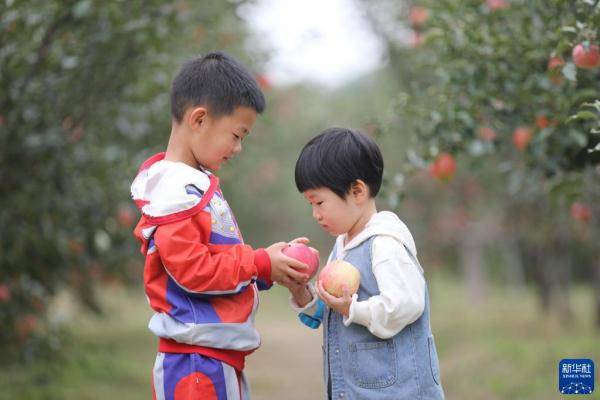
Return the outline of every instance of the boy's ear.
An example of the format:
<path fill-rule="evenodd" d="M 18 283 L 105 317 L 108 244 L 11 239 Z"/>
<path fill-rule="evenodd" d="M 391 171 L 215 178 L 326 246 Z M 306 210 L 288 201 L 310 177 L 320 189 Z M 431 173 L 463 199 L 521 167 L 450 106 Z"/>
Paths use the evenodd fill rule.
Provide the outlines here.
<path fill-rule="evenodd" d="M 350 192 L 353 198 L 360 203 L 368 199 L 369 197 L 369 188 L 364 181 L 359 179 L 351 184 Z"/>
<path fill-rule="evenodd" d="M 203 107 L 195 107 L 190 109 L 190 110 L 187 114 L 186 121 L 189 126 L 192 130 L 196 130 L 200 128 L 205 121 L 208 113 L 207 109 Z"/>

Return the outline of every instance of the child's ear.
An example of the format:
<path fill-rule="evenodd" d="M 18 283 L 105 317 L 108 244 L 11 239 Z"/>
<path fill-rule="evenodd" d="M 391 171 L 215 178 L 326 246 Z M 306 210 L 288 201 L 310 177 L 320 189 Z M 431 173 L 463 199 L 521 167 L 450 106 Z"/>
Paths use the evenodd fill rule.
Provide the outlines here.
<path fill-rule="evenodd" d="M 361 203 L 369 198 L 369 189 L 365 182 L 359 179 L 357 180 L 351 184 L 351 192 L 352 196 L 357 202 Z"/>
<path fill-rule="evenodd" d="M 207 117 L 208 112 L 206 108 L 202 107 L 196 107 L 189 110 L 187 116 L 186 121 L 192 130 L 196 130 L 200 128 L 205 121 Z"/>

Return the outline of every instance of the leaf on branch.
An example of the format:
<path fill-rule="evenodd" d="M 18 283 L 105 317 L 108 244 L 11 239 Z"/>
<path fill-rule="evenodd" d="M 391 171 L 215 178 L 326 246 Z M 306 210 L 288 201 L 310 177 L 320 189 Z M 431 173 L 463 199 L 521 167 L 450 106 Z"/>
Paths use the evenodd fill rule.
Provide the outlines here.
<path fill-rule="evenodd" d="M 600 111 L 600 100 L 596 100 L 592 103 L 583 103 L 581 106 L 582 108 L 585 107 L 596 109 L 599 113 Z"/>
<path fill-rule="evenodd" d="M 560 29 L 564 32 L 577 33 L 577 29 L 575 27 L 569 26 L 564 26 Z"/>
<path fill-rule="evenodd" d="M 592 153 L 600 151 L 600 143 L 598 143 L 594 148 L 588 149 L 588 153 Z"/>
<path fill-rule="evenodd" d="M 565 121 L 568 123 L 572 122 L 570 121 L 581 120 L 593 120 L 597 119 L 597 115 L 595 112 L 589 111 L 579 111 L 578 113 L 571 116 Z"/>
<path fill-rule="evenodd" d="M 572 81 L 576 81 L 577 77 L 577 70 L 575 66 L 572 62 L 567 62 L 563 68 L 562 73 L 568 80 Z"/>
<path fill-rule="evenodd" d="M 91 14 L 93 3 L 89 0 L 83 0 L 79 2 L 73 7 L 73 15 L 77 18 L 82 18 L 87 16 Z"/>
<path fill-rule="evenodd" d="M 426 167 L 426 162 L 418 155 L 412 150 L 407 151 L 407 156 L 410 163 L 415 167 L 421 169 Z"/>

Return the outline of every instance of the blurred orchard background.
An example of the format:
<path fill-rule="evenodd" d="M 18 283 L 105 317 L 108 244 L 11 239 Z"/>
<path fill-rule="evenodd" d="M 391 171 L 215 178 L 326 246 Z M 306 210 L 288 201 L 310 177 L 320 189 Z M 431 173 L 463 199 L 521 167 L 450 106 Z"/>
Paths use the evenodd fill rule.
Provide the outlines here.
<path fill-rule="evenodd" d="M 396 211 L 412 230 L 430 287 L 433 327 L 441 362 L 442 379 L 448 399 L 559 399 L 557 369 L 561 358 L 591 358 L 600 364 L 600 5 L 598 0 L 488 0 L 184 1 L 0 0 L 0 399 L 148 399 L 156 342 L 146 327 L 150 314 L 141 285 L 143 261 L 131 232 L 139 216 L 129 197 L 129 185 L 141 161 L 164 148 L 170 130 L 169 84 L 180 64 L 190 56 L 219 48 L 235 54 L 254 72 L 267 97 L 268 108 L 245 143 L 243 154 L 218 173 L 249 245 L 260 246 L 302 235 L 310 237 L 324 260 L 333 242 L 312 220 L 309 206 L 295 190 L 293 167 L 302 145 L 321 130 L 332 125 L 358 127 L 379 141 L 386 163 L 383 192 L 378 198 L 378 207 Z M 288 307 L 286 290 L 277 288 L 263 294 L 258 322 L 264 345 L 249 358 L 248 375 L 255 399 L 322 399 L 320 333 L 303 328 Z"/>

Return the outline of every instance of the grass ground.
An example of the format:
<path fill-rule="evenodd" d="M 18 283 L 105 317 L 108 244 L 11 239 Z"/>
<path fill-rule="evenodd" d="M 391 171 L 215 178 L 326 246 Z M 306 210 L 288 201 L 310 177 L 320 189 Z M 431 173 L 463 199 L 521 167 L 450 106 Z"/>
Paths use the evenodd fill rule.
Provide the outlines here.
<path fill-rule="evenodd" d="M 576 321 L 565 327 L 554 317 L 540 314 L 534 297 L 529 291 L 508 292 L 495 288 L 482 304 L 469 304 L 463 286 L 451 280 L 435 277 L 430 282 L 432 309 L 432 323 L 441 363 L 442 380 L 448 399 L 512 400 L 517 399 L 545 400 L 561 398 L 557 390 L 557 363 L 562 358 L 593 358 L 596 362 L 596 369 L 600 368 L 600 332 L 594 330 L 591 321 L 592 300 L 591 293 L 583 289 L 574 290 L 573 303 Z M 110 287 L 102 296 L 108 318 L 79 315 L 74 320 L 69 356 L 52 364 L 43 363 L 17 367 L 0 367 L 0 399 L 63 399 L 67 400 L 124 399 L 150 399 L 150 373 L 155 354 L 156 341 L 145 328 L 150 314 L 141 289 L 130 291 Z M 286 292 L 278 288 L 262 295 L 257 325 L 263 336 L 263 346 L 248 359 L 247 373 L 255 400 L 302 400 L 322 398 L 321 365 L 321 332 L 303 328 L 288 307 Z M 600 394 L 581 397 L 600 400 Z"/>

